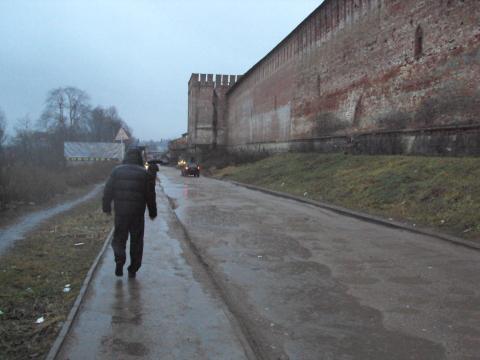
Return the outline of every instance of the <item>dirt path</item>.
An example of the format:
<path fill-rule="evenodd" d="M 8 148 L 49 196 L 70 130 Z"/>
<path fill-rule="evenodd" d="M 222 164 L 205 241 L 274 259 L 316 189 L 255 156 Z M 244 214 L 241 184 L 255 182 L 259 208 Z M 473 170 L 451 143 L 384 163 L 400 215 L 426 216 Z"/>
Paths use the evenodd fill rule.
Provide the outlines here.
<path fill-rule="evenodd" d="M 17 240 L 22 239 L 24 235 L 33 229 L 41 223 L 54 216 L 69 210 L 78 205 L 96 196 L 103 188 L 103 184 L 99 184 L 86 194 L 74 200 L 71 200 L 47 209 L 35 211 L 26 215 L 18 220 L 15 224 L 6 227 L 0 230 L 0 256 L 9 247 L 14 244 Z"/>

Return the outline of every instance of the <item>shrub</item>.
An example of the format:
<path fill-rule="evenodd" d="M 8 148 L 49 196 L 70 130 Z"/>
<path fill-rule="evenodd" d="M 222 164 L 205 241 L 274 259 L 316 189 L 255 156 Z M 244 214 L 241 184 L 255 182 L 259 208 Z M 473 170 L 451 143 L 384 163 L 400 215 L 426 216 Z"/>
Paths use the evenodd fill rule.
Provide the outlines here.
<path fill-rule="evenodd" d="M 202 164 L 205 169 L 214 168 L 221 169 L 233 165 L 239 165 L 248 163 L 252 163 L 266 158 L 270 155 L 268 152 L 263 150 L 263 151 L 254 152 L 242 150 L 234 152 L 222 151 L 215 150 L 204 154 L 203 155 L 204 160 Z"/>
<path fill-rule="evenodd" d="M 67 167 L 60 170 L 49 170 L 45 168 L 32 165 L 15 164 L 15 165 L 0 168 L 0 209 L 5 209 L 6 205 L 11 202 L 32 202 L 41 203 L 46 201 L 58 194 L 64 193 L 70 188 L 79 187 L 103 181 L 107 178 L 114 164 L 112 163 L 96 163 L 90 164 Z"/>
<path fill-rule="evenodd" d="M 67 185 L 71 187 L 77 187 L 99 182 L 107 179 L 115 163 L 111 162 L 100 162 L 102 163 L 97 163 L 81 165 L 67 167 L 65 173 L 65 180 Z"/>
<path fill-rule="evenodd" d="M 14 165 L 5 169 L 5 173 L 6 183 L 5 188 L 7 196 L 6 202 L 14 201 L 25 202 L 42 202 L 47 200 L 56 194 L 65 192 L 67 188 L 61 176 L 52 171 L 30 165 Z"/>

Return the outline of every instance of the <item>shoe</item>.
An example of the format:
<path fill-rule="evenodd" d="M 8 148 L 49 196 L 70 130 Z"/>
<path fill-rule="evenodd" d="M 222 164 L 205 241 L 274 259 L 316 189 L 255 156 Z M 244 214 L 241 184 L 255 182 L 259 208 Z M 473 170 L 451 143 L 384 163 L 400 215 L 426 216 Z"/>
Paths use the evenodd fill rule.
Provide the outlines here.
<path fill-rule="evenodd" d="M 136 273 L 134 272 L 129 271 L 128 273 L 128 277 L 131 278 L 135 278 L 136 277 Z"/>
<path fill-rule="evenodd" d="M 119 277 L 123 276 L 123 265 L 117 263 L 116 266 L 115 271 L 115 275 Z"/>

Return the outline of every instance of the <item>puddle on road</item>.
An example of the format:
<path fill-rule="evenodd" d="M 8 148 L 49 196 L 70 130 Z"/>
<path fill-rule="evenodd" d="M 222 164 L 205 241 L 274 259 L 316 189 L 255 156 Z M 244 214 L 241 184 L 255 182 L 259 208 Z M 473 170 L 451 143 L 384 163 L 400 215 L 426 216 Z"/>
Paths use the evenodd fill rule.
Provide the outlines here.
<path fill-rule="evenodd" d="M 176 200 L 175 199 L 170 197 L 167 194 L 166 196 L 167 198 L 171 208 L 174 210 L 176 210 L 178 208 L 178 204 Z"/>
<path fill-rule="evenodd" d="M 191 189 L 189 184 L 183 182 L 181 183 L 175 183 L 170 180 L 165 174 L 160 174 L 159 177 L 161 181 L 161 185 L 162 191 L 168 199 L 170 206 L 177 216 L 182 217 L 182 211 L 181 206 L 183 202 L 191 197 Z"/>
<path fill-rule="evenodd" d="M 16 241 L 22 239 L 26 233 L 30 231 L 44 221 L 56 215 L 69 210 L 74 207 L 96 196 L 103 187 L 103 184 L 98 184 L 90 192 L 83 196 L 74 200 L 66 202 L 48 209 L 36 211 L 25 216 L 19 220 L 19 222 L 4 229 L 0 229 L 0 254 L 3 252 Z"/>
<path fill-rule="evenodd" d="M 161 180 L 161 185 L 165 193 L 168 197 L 178 201 L 180 199 L 188 199 L 190 194 L 190 189 L 189 185 L 184 183 L 180 184 L 172 182 L 166 175 L 162 174 L 159 176 Z M 178 202 L 177 205 L 178 208 Z"/>

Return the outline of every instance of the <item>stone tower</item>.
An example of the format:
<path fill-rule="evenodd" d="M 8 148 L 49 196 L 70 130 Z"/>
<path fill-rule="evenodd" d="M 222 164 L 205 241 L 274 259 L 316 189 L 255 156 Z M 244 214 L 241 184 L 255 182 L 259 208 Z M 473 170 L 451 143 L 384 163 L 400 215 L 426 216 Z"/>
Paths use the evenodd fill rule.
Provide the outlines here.
<path fill-rule="evenodd" d="M 190 151 L 199 151 L 213 149 L 225 145 L 226 138 L 225 115 L 226 103 L 226 93 L 236 82 L 241 77 L 236 75 L 224 75 L 202 74 L 193 73 L 188 84 L 188 146 Z"/>

